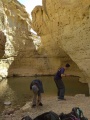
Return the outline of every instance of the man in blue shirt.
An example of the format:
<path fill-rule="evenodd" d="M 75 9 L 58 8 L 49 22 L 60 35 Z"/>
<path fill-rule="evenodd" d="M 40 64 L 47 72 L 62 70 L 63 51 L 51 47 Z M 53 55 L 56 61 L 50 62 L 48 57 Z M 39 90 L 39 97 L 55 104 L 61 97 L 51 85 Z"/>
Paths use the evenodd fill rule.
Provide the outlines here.
<path fill-rule="evenodd" d="M 64 76 L 69 76 L 71 75 L 64 74 L 65 70 L 71 66 L 67 63 L 65 66 L 66 67 L 62 67 L 59 69 L 58 70 L 55 76 L 54 75 L 54 80 L 56 84 L 58 91 L 58 99 L 61 100 L 65 100 L 64 96 L 65 94 L 65 88 L 62 78 Z"/>
<path fill-rule="evenodd" d="M 43 85 L 41 80 L 37 79 L 33 80 L 30 84 L 30 90 L 34 91 L 33 92 L 33 96 L 32 107 L 36 107 L 36 104 L 40 106 L 44 106 L 43 105 L 41 102 L 41 93 L 44 93 Z"/>

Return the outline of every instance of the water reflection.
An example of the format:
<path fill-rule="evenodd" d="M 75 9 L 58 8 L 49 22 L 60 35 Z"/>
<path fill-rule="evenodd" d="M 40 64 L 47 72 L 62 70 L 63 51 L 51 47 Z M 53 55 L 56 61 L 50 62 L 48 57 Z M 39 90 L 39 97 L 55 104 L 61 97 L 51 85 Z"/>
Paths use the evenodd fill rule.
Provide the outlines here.
<path fill-rule="evenodd" d="M 17 78 L 11 78 L 3 80 L 0 83 L 0 105 L 1 103 L 0 107 L 0 111 L 2 111 L 4 108 L 4 104 L 3 106 L 4 101 L 11 101 L 12 105 L 15 106 L 19 105 L 21 106 L 25 104 L 27 100 L 28 101 L 31 101 L 32 95 L 32 93 L 29 88 L 30 83 L 33 79 L 37 79 L 34 77 L 19 77 Z M 66 95 L 72 95 L 81 94 L 85 94 L 87 97 L 89 94 L 88 85 L 84 83 L 84 84 L 79 82 L 78 79 L 78 77 L 70 77 L 63 79 L 65 84 L 66 91 Z M 41 76 L 43 77 L 38 77 L 36 78 L 42 80 L 43 85 L 45 93 L 43 94 L 46 96 L 50 95 L 48 96 L 56 95 L 57 93 L 57 89 L 53 79 L 53 76 Z"/>
<path fill-rule="evenodd" d="M 8 87 L 7 83 L 7 79 L 3 79 L 5 80 L 0 81 L 0 98 L 5 92 L 6 90 L 7 92 Z"/>
<path fill-rule="evenodd" d="M 4 100 L 3 101 L 10 100 L 13 101 L 11 99 L 15 96 L 14 92 L 10 87 L 8 83 L 8 79 L 3 79 L 0 83 L 0 99 Z"/>
<path fill-rule="evenodd" d="M 15 93 L 10 87 L 8 83 L 8 79 L 2 79 L 4 80 L 0 81 L 0 112 L 4 109 L 5 105 L 4 107 L 4 102 L 9 101 L 11 101 L 12 102 L 15 98 L 14 99 Z"/>

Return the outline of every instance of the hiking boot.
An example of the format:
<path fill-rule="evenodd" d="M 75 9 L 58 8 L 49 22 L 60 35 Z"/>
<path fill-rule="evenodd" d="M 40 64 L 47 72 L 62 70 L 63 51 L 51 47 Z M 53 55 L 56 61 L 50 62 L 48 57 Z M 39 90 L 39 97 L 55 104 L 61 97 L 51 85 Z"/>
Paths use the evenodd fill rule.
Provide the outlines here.
<path fill-rule="evenodd" d="M 40 101 L 39 106 L 43 106 L 43 105 Z"/>
<path fill-rule="evenodd" d="M 30 107 L 35 108 L 36 106 L 36 104 L 34 104 Z"/>

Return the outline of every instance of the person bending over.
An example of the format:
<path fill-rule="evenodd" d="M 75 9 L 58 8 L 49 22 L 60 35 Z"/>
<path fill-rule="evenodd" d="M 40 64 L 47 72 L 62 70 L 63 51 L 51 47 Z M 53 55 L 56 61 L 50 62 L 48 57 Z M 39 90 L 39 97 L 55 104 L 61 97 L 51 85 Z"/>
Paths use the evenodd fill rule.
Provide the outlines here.
<path fill-rule="evenodd" d="M 30 84 L 30 90 L 34 91 L 33 92 L 33 98 L 32 103 L 32 107 L 36 107 L 36 105 L 43 106 L 42 102 L 41 101 L 41 93 L 44 93 L 43 85 L 41 80 L 37 79 L 33 80 Z"/>

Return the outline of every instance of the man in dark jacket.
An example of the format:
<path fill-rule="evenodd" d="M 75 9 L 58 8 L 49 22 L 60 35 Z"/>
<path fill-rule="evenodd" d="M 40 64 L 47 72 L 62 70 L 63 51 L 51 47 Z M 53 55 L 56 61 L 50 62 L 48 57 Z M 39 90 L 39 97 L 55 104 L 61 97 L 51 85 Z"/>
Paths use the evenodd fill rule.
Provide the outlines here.
<path fill-rule="evenodd" d="M 37 79 L 33 80 L 30 84 L 30 90 L 34 91 L 33 92 L 33 96 L 32 107 L 35 107 L 36 105 L 36 104 L 40 106 L 44 106 L 43 105 L 41 102 L 41 93 L 44 93 L 43 86 L 42 82 L 40 81 L 42 80 Z"/>
<path fill-rule="evenodd" d="M 65 88 L 62 78 L 63 76 L 67 77 L 65 76 L 69 76 L 71 75 L 64 74 L 65 70 L 71 66 L 67 63 L 65 66 L 66 67 L 63 67 L 59 68 L 55 76 L 54 75 L 54 80 L 56 84 L 58 91 L 58 100 L 65 100 L 64 96 L 65 94 Z"/>

